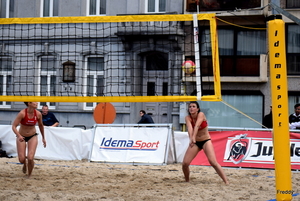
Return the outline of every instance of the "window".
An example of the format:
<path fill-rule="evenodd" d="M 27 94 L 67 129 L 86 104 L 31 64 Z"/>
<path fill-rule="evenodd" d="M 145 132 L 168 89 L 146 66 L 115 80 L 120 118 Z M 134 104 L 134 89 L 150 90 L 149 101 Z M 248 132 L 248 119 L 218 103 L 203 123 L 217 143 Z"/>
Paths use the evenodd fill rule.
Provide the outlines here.
<path fill-rule="evenodd" d="M 162 94 L 163 96 L 167 96 L 168 94 L 168 82 L 163 82 L 163 90 Z"/>
<path fill-rule="evenodd" d="M 200 105 L 201 109 L 205 114 L 209 122 L 209 126 L 224 127 L 233 127 L 254 128 L 260 128 L 262 126 L 240 113 L 227 106 L 221 102 L 200 101 Z M 243 94 L 243 92 L 234 92 L 230 94 L 226 95 L 222 95 L 222 99 L 226 102 L 234 107 L 243 113 L 249 116 L 259 122 L 262 122 L 263 114 L 263 96 L 259 94 L 247 95 L 246 94 L 242 95 L 233 95 L 233 93 L 238 94 Z"/>
<path fill-rule="evenodd" d="M 55 96 L 56 94 L 56 87 L 55 89 L 56 83 L 56 58 L 53 56 L 43 56 L 39 58 L 39 68 L 38 72 L 40 72 L 39 75 L 40 75 L 38 79 L 39 87 L 39 95 L 42 96 Z M 48 105 L 49 109 L 55 109 L 56 103 L 54 102 L 41 102 L 39 107 L 40 109 L 42 105 Z"/>
<path fill-rule="evenodd" d="M 218 33 L 220 64 L 220 72 L 221 76 L 259 76 L 260 68 L 259 64 L 260 54 L 266 54 L 266 32 L 258 30 L 252 30 L 218 29 Z M 212 66 L 211 56 L 211 48 L 210 43 L 205 41 L 209 41 L 210 36 L 208 31 L 210 30 L 206 29 L 201 32 L 201 41 L 204 41 L 201 45 L 201 57 L 202 75 L 212 75 L 212 68 L 209 66 Z"/>
<path fill-rule="evenodd" d="M 106 13 L 106 0 L 87 0 L 87 11 L 88 15 L 93 16 L 101 15 L 105 15 Z"/>
<path fill-rule="evenodd" d="M 14 17 L 14 0 L 0 0 L 0 17 L 3 18 L 10 18 Z"/>
<path fill-rule="evenodd" d="M 148 82 L 147 85 L 147 96 L 155 96 L 155 82 Z"/>
<path fill-rule="evenodd" d="M 289 92 L 288 95 L 289 93 L 288 97 L 288 101 L 289 115 L 295 113 L 295 112 L 294 108 L 295 104 L 300 103 L 300 97 L 299 92 Z"/>
<path fill-rule="evenodd" d="M 86 60 L 86 65 L 84 75 L 84 84 L 86 87 L 86 96 L 103 96 L 104 94 L 104 58 L 102 57 L 87 57 Z M 85 103 L 85 105 L 84 109 L 89 110 L 91 110 L 96 107 L 97 103 L 95 102 L 88 102 L 90 103 Z"/>
<path fill-rule="evenodd" d="M 0 57 L 0 84 L 1 82 L 0 89 L 0 95 L 12 95 L 12 63 L 13 65 L 12 58 L 10 57 Z M 11 106 L 11 102 L 1 101 L 0 102 L 0 108 L 10 108 Z"/>
<path fill-rule="evenodd" d="M 286 44 L 287 48 L 287 74 L 290 75 L 300 75 L 300 66 L 299 68 L 300 62 L 300 29 L 299 25 L 287 25 L 287 40 Z"/>
<path fill-rule="evenodd" d="M 286 8 L 300 8 L 300 1 L 298 0 L 287 0 L 286 3 Z"/>
<path fill-rule="evenodd" d="M 146 2 L 146 12 L 151 13 L 167 12 L 166 11 L 166 0 L 149 0 L 147 1 Z"/>
<path fill-rule="evenodd" d="M 58 0 L 41 0 L 41 17 L 51 17 L 58 16 L 58 8 L 59 8 L 58 4 Z"/>

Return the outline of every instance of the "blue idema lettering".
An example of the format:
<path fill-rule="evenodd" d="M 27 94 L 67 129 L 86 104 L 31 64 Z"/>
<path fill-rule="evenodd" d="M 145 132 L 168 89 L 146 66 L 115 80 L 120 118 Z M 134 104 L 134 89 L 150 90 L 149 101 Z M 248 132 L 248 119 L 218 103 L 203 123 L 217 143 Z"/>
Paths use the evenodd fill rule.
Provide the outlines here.
<path fill-rule="evenodd" d="M 134 142 L 133 140 L 114 140 L 111 138 L 107 140 L 104 137 L 101 143 L 101 147 L 105 146 L 106 147 L 132 147 Z"/>

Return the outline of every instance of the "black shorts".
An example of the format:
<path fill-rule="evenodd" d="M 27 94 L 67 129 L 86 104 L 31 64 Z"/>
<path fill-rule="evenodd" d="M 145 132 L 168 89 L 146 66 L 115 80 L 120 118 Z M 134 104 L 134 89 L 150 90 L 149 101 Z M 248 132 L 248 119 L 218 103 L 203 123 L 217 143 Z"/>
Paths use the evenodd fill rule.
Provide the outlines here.
<path fill-rule="evenodd" d="M 208 141 L 212 139 L 206 139 L 208 140 L 200 141 L 196 141 L 196 143 L 195 144 L 199 147 L 197 148 L 203 149 L 203 145 Z"/>
<path fill-rule="evenodd" d="M 23 135 L 23 137 L 25 141 L 26 142 L 27 142 L 34 136 L 39 135 L 36 133 L 33 135 L 28 137 L 24 137 Z"/>

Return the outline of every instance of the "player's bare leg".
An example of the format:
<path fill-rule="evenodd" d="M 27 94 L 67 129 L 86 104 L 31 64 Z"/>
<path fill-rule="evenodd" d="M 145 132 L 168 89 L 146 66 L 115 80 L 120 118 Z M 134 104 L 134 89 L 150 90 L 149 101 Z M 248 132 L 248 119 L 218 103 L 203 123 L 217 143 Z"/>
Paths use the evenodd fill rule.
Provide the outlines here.
<path fill-rule="evenodd" d="M 28 178 L 30 178 L 32 171 L 34 167 L 34 160 L 28 160 Z"/>
<path fill-rule="evenodd" d="M 25 175 L 27 171 L 27 161 L 26 158 L 23 164 L 23 165 L 22 171 Z"/>
<path fill-rule="evenodd" d="M 196 156 L 199 151 L 199 148 L 193 144 L 189 146 L 185 154 L 182 164 L 182 169 L 185 179 L 186 182 L 189 182 L 190 180 L 190 171 L 189 166 L 191 162 Z"/>

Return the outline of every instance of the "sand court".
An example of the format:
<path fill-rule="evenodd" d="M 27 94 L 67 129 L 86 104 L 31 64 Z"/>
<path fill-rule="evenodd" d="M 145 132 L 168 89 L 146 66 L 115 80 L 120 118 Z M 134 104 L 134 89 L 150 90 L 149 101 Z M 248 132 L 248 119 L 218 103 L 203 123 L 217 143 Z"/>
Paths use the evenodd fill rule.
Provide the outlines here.
<path fill-rule="evenodd" d="M 1 184 L 0 200 L 4 201 L 13 200 L 119 200 L 145 200 L 149 201 L 160 200 L 211 200 L 215 201 L 232 200 L 275 200 L 276 196 L 275 191 L 275 170 L 223 168 L 230 182 L 230 185 L 225 185 L 212 167 L 202 166 L 191 166 L 191 182 L 185 183 L 181 168 L 181 164 L 174 164 L 158 166 L 145 165 L 109 164 L 90 162 L 86 160 L 63 161 L 41 160 L 35 160 L 35 166 L 31 178 L 27 179 L 22 172 L 22 165 L 18 162 L 17 158 L 0 158 L 1 169 L 0 176 Z M 299 172 L 292 172 L 292 179 L 294 195 L 292 200 L 300 200 L 299 189 L 300 183 Z"/>

